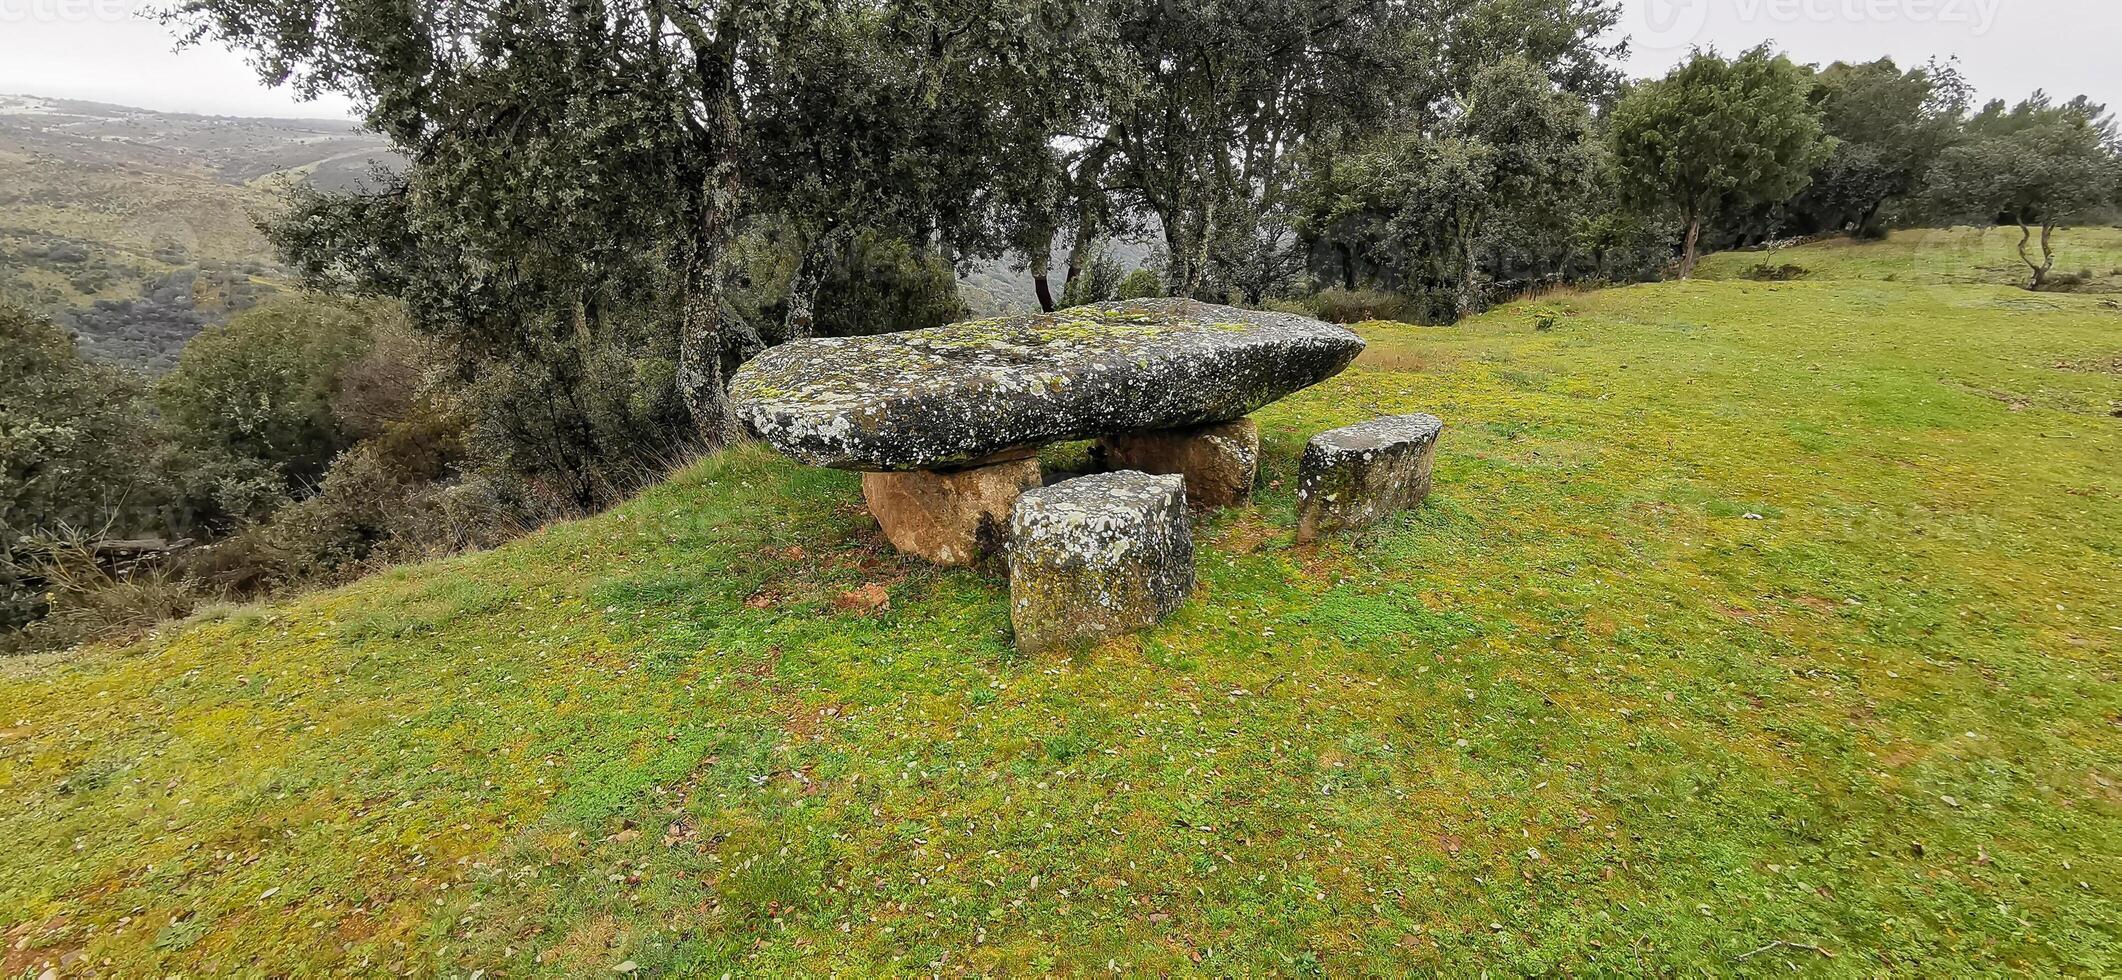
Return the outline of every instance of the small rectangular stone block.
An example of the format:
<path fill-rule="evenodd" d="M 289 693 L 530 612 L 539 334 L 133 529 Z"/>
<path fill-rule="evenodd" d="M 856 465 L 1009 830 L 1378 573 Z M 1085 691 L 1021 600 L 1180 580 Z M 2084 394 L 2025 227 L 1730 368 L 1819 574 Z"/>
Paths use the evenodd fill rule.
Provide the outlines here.
<path fill-rule="evenodd" d="M 1236 504 L 1250 497 L 1258 472 L 1260 438 L 1257 424 L 1249 417 L 1188 428 L 1127 433 L 1101 437 L 1100 443 L 1107 465 L 1116 470 L 1134 470 L 1154 474 L 1175 474 L 1184 477 L 1189 505 L 1198 508 L 1219 508 Z"/>
<path fill-rule="evenodd" d="M 1393 513 L 1418 505 L 1430 490 L 1436 442 L 1443 426 L 1440 419 L 1425 413 L 1387 417 L 1318 434 L 1309 441 L 1300 461 L 1298 543 L 1311 543 L 1323 534 L 1359 531 Z"/>
<path fill-rule="evenodd" d="M 1011 616 L 1018 649 L 1031 654 L 1134 632 L 1155 624 L 1183 603 L 1194 587 L 1193 549 L 1183 481 L 1177 476 L 1124 471 L 1085 476 L 1021 494 L 1011 518 L 1008 546 Z"/>

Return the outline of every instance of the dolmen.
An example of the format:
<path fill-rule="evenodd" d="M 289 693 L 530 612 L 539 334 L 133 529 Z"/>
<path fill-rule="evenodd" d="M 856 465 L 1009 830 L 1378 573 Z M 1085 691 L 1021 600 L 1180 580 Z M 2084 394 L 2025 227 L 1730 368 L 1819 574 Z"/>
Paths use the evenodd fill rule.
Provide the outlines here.
<path fill-rule="evenodd" d="M 1363 530 L 1394 513 L 1417 506 L 1430 491 L 1436 444 L 1443 425 L 1437 417 L 1423 413 L 1385 417 L 1317 434 L 1307 444 L 1299 464 L 1297 543 L 1308 544 L 1329 533 L 1351 533 Z"/>
<path fill-rule="evenodd" d="M 967 321 L 934 328 L 862 337 L 800 339 L 768 349 L 735 373 L 730 391 L 734 412 L 750 432 L 800 463 L 861 471 L 868 506 L 894 547 L 942 564 L 968 564 L 1000 547 L 1018 497 L 1041 484 L 1037 450 L 1054 442 L 1097 438 L 1109 464 L 1149 474 L 1177 475 L 1197 502 L 1234 501 L 1250 491 L 1258 469 L 1258 433 L 1246 415 L 1265 405 L 1339 374 L 1363 350 L 1363 340 L 1345 328 L 1290 314 L 1246 310 L 1179 299 L 1147 299 Z"/>

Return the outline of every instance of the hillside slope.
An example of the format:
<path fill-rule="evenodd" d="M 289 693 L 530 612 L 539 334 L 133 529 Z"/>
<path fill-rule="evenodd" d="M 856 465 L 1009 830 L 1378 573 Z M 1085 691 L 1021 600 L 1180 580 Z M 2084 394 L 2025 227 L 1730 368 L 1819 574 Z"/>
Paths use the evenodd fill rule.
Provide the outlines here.
<path fill-rule="evenodd" d="M 0 914 L 8 976 L 54 964 L 116 973 L 785 974 L 789 972 L 1474 973 L 2122 971 L 2122 705 L 2114 691 L 2122 660 L 2122 316 L 2102 297 L 1825 278 L 1789 283 L 1695 281 L 1548 297 L 1445 329 L 1366 324 L 1373 347 L 1349 374 L 1263 412 L 1266 490 L 1199 527 L 1201 592 L 1171 623 L 1075 660 L 1012 655 L 999 570 L 942 571 L 893 555 L 862 512 L 854 475 L 801 468 L 756 447 L 725 453 L 605 516 L 554 527 L 494 552 L 395 571 L 298 602 L 220 611 L 128 648 L 0 665 Z M 1292 546 L 1294 460 L 1308 432 L 1417 409 L 1448 420 L 1427 506 L 1364 541 Z"/>
<path fill-rule="evenodd" d="M 126 366 L 166 369 L 189 337 L 279 288 L 285 279 L 256 223 L 284 205 L 286 188 L 304 182 L 327 187 L 348 186 L 370 161 L 390 159 L 384 140 L 345 121 L 253 119 L 168 113 L 76 101 L 0 95 L 0 299 L 52 316 L 75 332 L 89 353 Z"/>

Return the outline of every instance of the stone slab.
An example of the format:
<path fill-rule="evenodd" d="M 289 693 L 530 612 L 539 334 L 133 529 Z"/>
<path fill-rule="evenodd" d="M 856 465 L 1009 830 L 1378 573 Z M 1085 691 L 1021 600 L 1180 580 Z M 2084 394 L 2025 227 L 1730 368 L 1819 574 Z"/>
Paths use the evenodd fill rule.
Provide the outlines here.
<path fill-rule="evenodd" d="M 1041 485 L 1040 464 L 1036 458 L 1024 458 L 950 472 L 864 472 L 863 489 L 868 508 L 896 549 L 942 565 L 969 565 L 1002 547 L 1011 512 L 1021 492 Z"/>
<path fill-rule="evenodd" d="M 1193 546 L 1182 477 L 1126 471 L 1092 475 L 1023 493 L 1011 517 L 1008 547 L 1012 623 L 1019 649 L 1030 654 L 1083 644 L 1144 629 L 1155 624 L 1183 603 L 1194 587 Z"/>
<path fill-rule="evenodd" d="M 1290 314 L 1253 311 L 1176 299 L 1150 299 L 1078 307 L 1049 314 L 1021 314 L 877 336 L 797 340 L 766 350 L 738 371 L 729 390 L 736 415 L 752 433 L 802 463 L 846 469 L 884 471 L 949 469 L 1019 448 L 1126 432 L 1179 428 L 1230 420 L 1342 372 L 1364 347 L 1363 340 L 1345 328 Z"/>
<path fill-rule="evenodd" d="M 1393 513 L 1418 505 L 1430 490 L 1435 449 L 1443 423 L 1433 415 L 1417 414 L 1386 417 L 1317 434 L 1309 441 L 1300 460 L 1298 543 L 1309 543 L 1326 534 L 1360 531 Z"/>
<path fill-rule="evenodd" d="M 1219 508 L 1237 504 L 1250 496 L 1258 474 L 1260 438 L 1257 425 L 1250 417 L 1196 427 L 1123 434 L 1101 438 L 1099 448 L 1110 469 L 1133 470 L 1154 474 L 1177 474 L 1184 478 L 1189 505 L 1198 509 Z"/>

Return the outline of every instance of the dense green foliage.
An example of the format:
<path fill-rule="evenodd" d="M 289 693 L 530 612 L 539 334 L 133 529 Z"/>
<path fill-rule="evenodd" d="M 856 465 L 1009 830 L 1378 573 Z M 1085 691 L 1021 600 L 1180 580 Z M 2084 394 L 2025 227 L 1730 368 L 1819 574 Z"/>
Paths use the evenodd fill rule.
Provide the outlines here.
<path fill-rule="evenodd" d="M 1527 300 L 1448 327 L 1362 326 L 1372 348 L 1351 372 L 1261 412 L 1264 478 L 1258 501 L 1197 522 L 1199 592 L 1176 618 L 1142 637 L 1073 659 L 1013 656 L 999 568 L 943 570 L 895 554 L 861 514 L 855 475 L 800 467 L 755 446 L 719 455 L 607 513 L 471 556 L 400 569 L 299 601 L 214 610 L 136 646 L 0 664 L 0 904 L 21 927 L 3 955 L 8 975 L 32 975 L 74 953 L 117 974 L 740 976 L 919 974 L 1322 975 L 2113 975 L 2122 965 L 2122 835 L 2112 677 L 2122 645 L 2122 500 L 2115 495 L 2116 316 L 2105 298 L 2017 290 L 2009 234 L 1958 233 L 1937 260 L 1922 236 L 1785 249 L 1775 260 L 1815 270 L 1801 282 L 1712 281 L 1716 255 L 1697 279 Z M 1446 419 L 1430 501 L 1365 539 L 1294 548 L 1294 474 L 1303 440 L 1323 428 L 1409 410 Z M 2122 236 L 2064 231 L 2065 248 L 2122 266 Z M 1942 281 L 1972 267 L 2003 270 L 1988 282 Z"/>
<path fill-rule="evenodd" d="M 1908 203 L 1923 191 L 1929 172 L 1942 153 L 1957 142 L 1968 105 L 1968 87 L 1954 66 L 1935 64 L 1903 71 L 1888 58 L 1865 64 L 1833 64 L 1816 75 L 1811 98 L 1820 113 L 1823 131 L 1833 140 L 1833 147 L 1811 176 L 1810 184 L 1790 204 L 1792 230 L 1807 232 L 1848 230 L 1872 237 L 1884 231 L 1885 210 L 1891 205 Z"/>
<path fill-rule="evenodd" d="M 140 492 L 147 470 L 141 465 L 150 444 L 138 391 L 112 369 L 83 358 L 68 335 L 41 318 L 0 304 L 0 633 L 21 628 L 47 611 L 43 583 L 28 566 L 46 549 L 45 539 L 69 532 L 96 533 L 115 523 L 122 524 L 148 503 Z"/>
<path fill-rule="evenodd" d="M 1701 50 L 1664 78 L 1636 86 L 1613 107 L 1610 131 L 1620 188 L 1628 201 L 1644 209 L 1674 215 L 1685 228 L 1678 271 L 1683 279 L 1692 273 L 1704 225 L 1732 210 L 1789 198 L 1809 184 L 1812 168 L 1826 157 L 1832 145 L 1822 137 L 1820 118 L 1808 100 L 1810 83 L 1804 70 L 1763 46 L 1729 60 Z"/>
<path fill-rule="evenodd" d="M 207 600 L 348 577 L 381 562 L 424 557 L 503 540 L 528 523 L 584 507 L 534 461 L 517 457 L 504 421 L 524 406 L 489 403 L 503 379 L 453 380 L 434 345 L 410 333 L 401 314 L 388 304 L 288 295 L 203 332 L 175 368 L 144 393 L 127 377 L 81 356 L 64 333 L 43 321 L 0 308 L 8 375 L 0 389 L 0 542 L 0 572 L 8 593 L 0 623 L 0 651 L 46 648 L 138 632 Z M 597 405 L 588 413 L 634 445 L 644 442 L 637 405 Z M 688 428 L 682 405 L 663 406 L 667 427 Z M 667 376 L 643 387 L 673 403 Z M 614 449 L 595 461 L 604 473 L 625 458 Z M 537 386 L 540 401 L 559 385 Z M 629 488 L 653 475 L 634 474 Z"/>
<path fill-rule="evenodd" d="M 373 341 L 368 324 L 374 313 L 353 306 L 309 301 L 271 304 L 204 331 L 187 345 L 175 369 L 156 383 L 153 400 L 178 441 L 170 448 L 184 460 L 181 494 L 188 506 L 186 525 L 266 517 L 293 494 L 322 480 L 333 459 L 353 442 L 333 412 L 343 369 L 367 353 Z"/>
<path fill-rule="evenodd" d="M 570 356 L 562 342 L 608 315 L 651 321 L 676 342 L 674 383 L 702 441 L 714 445 L 733 435 L 722 392 L 727 367 L 759 348 L 762 330 L 729 314 L 730 255 L 741 235 L 764 226 L 789 235 L 796 258 L 781 335 L 809 334 L 827 257 L 858 231 L 979 249 L 997 241 L 994 204 L 1044 165 L 1050 111 L 1073 86 L 1078 38 L 1033 28 L 1043 4 L 925 0 L 880 5 L 831 1 L 726 3 L 703 9 L 652 2 L 461 9 L 442 19 L 392 0 L 343 0 L 299 5 L 267 0 L 188 0 L 172 13 L 201 36 L 255 52 L 268 74 L 350 94 L 411 162 L 403 174 L 373 195 L 309 200 L 283 227 L 278 241 L 308 273 L 406 299 L 422 326 L 473 357 Z"/>
<path fill-rule="evenodd" d="M 1304 227 L 1340 251 L 1342 287 L 1351 289 L 1360 277 L 1410 295 L 1438 300 L 1423 319 L 1454 319 L 1482 309 L 1499 281 L 1556 270 L 1566 261 L 1576 228 L 1594 198 L 1601 161 L 1593 137 L 1591 112 L 1581 98 L 1556 88 L 1541 67 L 1515 57 L 1476 71 L 1464 100 L 1432 131 L 1393 132 L 1337 159 L 1300 190 L 1307 212 Z"/>
<path fill-rule="evenodd" d="M 63 524 L 97 527 L 125 508 L 143 470 L 140 464 L 145 435 L 137 391 L 112 368 L 84 359 L 69 336 L 44 319 L 0 305 L 0 541 Z"/>

